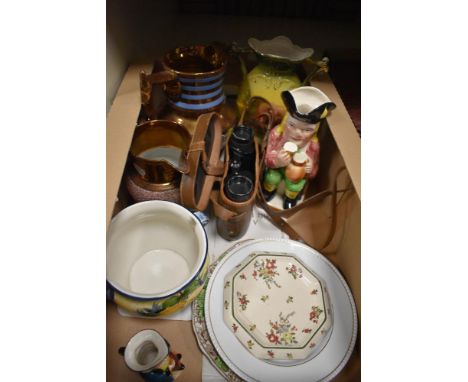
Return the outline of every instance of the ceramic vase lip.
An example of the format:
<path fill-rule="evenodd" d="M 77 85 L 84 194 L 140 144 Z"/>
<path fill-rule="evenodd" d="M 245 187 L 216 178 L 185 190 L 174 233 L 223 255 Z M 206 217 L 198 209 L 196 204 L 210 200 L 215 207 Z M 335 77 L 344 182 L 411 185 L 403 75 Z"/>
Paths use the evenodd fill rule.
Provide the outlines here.
<path fill-rule="evenodd" d="M 137 372 L 146 372 L 150 371 L 163 361 L 169 355 L 169 348 L 165 340 L 156 330 L 150 329 L 144 329 L 134 335 L 129 341 L 125 349 L 124 356 L 125 362 L 130 369 Z"/>
<path fill-rule="evenodd" d="M 249 46 L 260 56 L 276 61 L 287 63 L 299 63 L 313 55 L 315 49 L 309 48 L 301 48 L 300 46 L 293 44 L 291 40 L 285 36 L 281 35 L 269 40 L 259 40 L 253 37 L 248 39 Z"/>
<path fill-rule="evenodd" d="M 132 218 L 153 213 L 159 210 L 173 210 L 178 211 L 180 217 L 183 215 L 189 219 L 190 224 L 194 224 L 195 233 L 202 244 L 198 255 L 196 264 L 189 276 L 179 285 L 169 290 L 162 293 L 150 293 L 148 294 L 135 292 L 124 287 L 109 276 L 109 253 L 107 253 L 107 282 L 109 286 L 120 294 L 133 300 L 146 301 L 159 300 L 164 299 L 184 290 L 188 285 L 192 283 L 202 270 L 208 258 L 208 238 L 205 230 L 199 219 L 190 211 L 186 208 L 174 202 L 157 200 L 151 200 L 137 203 L 126 208 L 119 212 L 110 222 L 107 237 L 107 248 L 114 233 L 113 230 L 115 226 L 131 222 Z"/>

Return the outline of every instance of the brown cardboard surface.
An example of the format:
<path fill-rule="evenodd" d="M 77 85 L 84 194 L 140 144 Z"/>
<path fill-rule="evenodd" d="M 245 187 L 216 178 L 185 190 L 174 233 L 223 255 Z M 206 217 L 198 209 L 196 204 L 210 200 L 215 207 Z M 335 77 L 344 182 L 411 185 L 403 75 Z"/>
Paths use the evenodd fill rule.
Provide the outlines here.
<path fill-rule="evenodd" d="M 343 237 L 335 255 L 336 262 L 339 264 L 340 269 L 352 291 L 359 317 L 360 316 L 361 306 L 361 259 L 360 255 L 361 251 L 361 204 L 356 194 L 354 196 L 348 201 L 346 214 L 347 218 L 344 223 L 343 232 Z"/>
<path fill-rule="evenodd" d="M 344 369 L 337 375 L 333 382 L 357 382 L 361 381 L 361 373 L 360 360 L 360 356 L 357 350 L 355 349 L 350 358 Z"/>
<path fill-rule="evenodd" d="M 106 176 L 106 226 L 108 226 L 117 197 L 118 190 L 123 173 L 127 156 L 141 104 L 140 101 L 140 95 L 139 74 L 141 70 L 151 71 L 152 65 L 131 65 L 124 77 L 110 110 L 107 118 L 106 137 L 106 163 L 107 167 Z"/>
<path fill-rule="evenodd" d="M 192 382 L 201 381 L 202 365 L 202 354 L 199 349 L 194 335 L 192 329 L 192 325 L 191 321 L 181 321 L 157 319 L 133 318 L 120 316 L 114 303 L 107 302 L 107 326 L 106 330 L 107 348 L 106 370 L 107 374 L 107 381 L 112 382 L 142 382 L 141 376 L 127 368 L 122 356 L 118 352 L 119 347 L 126 346 L 129 339 L 137 332 L 144 329 L 153 329 L 158 331 L 170 344 L 173 351 L 182 354 L 182 362 L 185 366 L 185 370 L 177 379 L 178 382 Z"/>
<path fill-rule="evenodd" d="M 360 139 L 341 99 L 335 87 L 327 75 L 323 75 L 313 80 L 311 85 L 319 88 L 327 94 L 337 106 L 328 118 L 328 124 L 334 141 L 331 145 L 336 155 L 343 157 L 337 159 L 335 165 L 342 161 L 347 168 L 356 192 L 346 202 L 346 207 L 340 217 L 339 238 L 328 256 L 344 275 L 353 293 L 359 313 L 360 311 L 360 188 L 361 184 L 360 169 Z M 171 344 L 175 350 L 183 355 L 182 361 L 187 368 L 178 381 L 201 381 L 202 356 L 195 339 L 190 321 L 156 320 L 123 317 L 119 315 L 113 303 L 107 303 L 107 380 L 115 382 L 124 381 L 139 381 L 140 377 L 128 369 L 117 351 L 119 347 L 124 346 L 130 337 L 138 331 L 147 328 L 153 328 L 159 331 Z M 142 69 L 150 73 L 152 65 L 131 65 L 123 80 L 107 118 L 107 180 L 106 224 L 108 225 L 115 207 L 127 156 L 140 108 L 139 73 Z M 336 381 L 360 381 L 359 343 L 344 371 L 337 377 Z M 123 209 L 126 204 L 122 201 L 118 207 Z"/>
<path fill-rule="evenodd" d="M 311 86 L 315 86 L 324 92 L 337 106 L 330 114 L 327 118 L 330 129 L 337 144 L 349 173 L 355 189 L 360 199 L 361 195 L 361 143 L 360 138 L 343 102 L 330 78 L 326 73 L 318 76 L 311 81 Z"/>

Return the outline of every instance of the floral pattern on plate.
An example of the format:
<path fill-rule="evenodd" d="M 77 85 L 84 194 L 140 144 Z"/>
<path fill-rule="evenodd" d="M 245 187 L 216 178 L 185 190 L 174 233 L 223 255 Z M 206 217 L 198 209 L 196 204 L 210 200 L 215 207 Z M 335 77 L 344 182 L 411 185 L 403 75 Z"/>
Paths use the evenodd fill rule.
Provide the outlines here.
<path fill-rule="evenodd" d="M 269 290 L 272 284 L 276 285 L 279 289 L 281 287 L 274 278 L 280 274 L 275 270 L 277 269 L 276 260 L 272 259 L 264 258 L 266 259 L 256 260 L 254 263 L 254 270 L 252 273 L 252 275 L 257 282 L 261 278 L 265 283 Z M 240 277 L 241 278 L 245 279 L 242 274 Z"/>
<path fill-rule="evenodd" d="M 279 322 L 275 320 L 274 324 L 270 319 L 269 325 L 271 326 L 270 333 L 266 333 L 267 338 L 271 343 L 285 345 L 297 344 L 295 337 L 297 331 L 297 327 L 292 325 L 289 321 L 289 317 L 293 315 L 296 312 L 291 312 L 285 318 L 280 311 L 279 318 Z"/>
<path fill-rule="evenodd" d="M 224 321 L 247 350 L 258 358 L 267 360 L 276 359 L 280 360 L 305 359 L 324 338 L 331 328 L 332 322 L 328 297 L 324 283 L 292 254 L 267 252 L 256 252 L 250 254 L 227 275 L 224 280 L 224 314 Z"/>

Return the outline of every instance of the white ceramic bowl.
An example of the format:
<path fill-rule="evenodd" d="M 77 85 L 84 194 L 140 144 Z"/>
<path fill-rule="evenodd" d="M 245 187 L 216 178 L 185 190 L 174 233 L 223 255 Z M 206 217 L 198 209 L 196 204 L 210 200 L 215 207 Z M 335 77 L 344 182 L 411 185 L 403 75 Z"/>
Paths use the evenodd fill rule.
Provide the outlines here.
<path fill-rule="evenodd" d="M 207 236 L 201 223 L 189 210 L 177 204 L 164 201 L 146 201 L 126 208 L 114 217 L 109 228 L 107 238 L 107 279 L 111 297 L 116 303 L 128 312 L 151 316 L 170 314 L 191 302 L 201 289 L 206 277 L 207 259 Z"/>

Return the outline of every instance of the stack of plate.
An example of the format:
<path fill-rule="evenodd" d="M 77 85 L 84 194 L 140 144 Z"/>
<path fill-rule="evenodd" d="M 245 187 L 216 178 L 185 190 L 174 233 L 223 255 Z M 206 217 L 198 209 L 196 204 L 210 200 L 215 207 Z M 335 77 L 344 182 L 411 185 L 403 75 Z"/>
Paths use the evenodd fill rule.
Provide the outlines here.
<path fill-rule="evenodd" d="M 328 381 L 334 378 L 346 364 L 354 348 L 357 332 L 357 317 L 355 305 L 349 288 L 338 270 L 322 255 L 304 244 L 290 240 L 274 239 L 259 239 L 240 242 L 228 250 L 210 267 L 208 284 L 193 304 L 193 325 L 200 347 L 209 360 L 228 381 Z M 286 337 L 280 335 L 287 325 L 291 330 Z M 294 326 L 289 325 L 288 320 L 294 321 Z M 305 298 L 304 294 L 310 294 L 310 298 Z M 267 318 L 274 313 L 277 317 Z M 270 273 L 265 271 L 268 265 Z"/>

